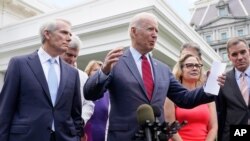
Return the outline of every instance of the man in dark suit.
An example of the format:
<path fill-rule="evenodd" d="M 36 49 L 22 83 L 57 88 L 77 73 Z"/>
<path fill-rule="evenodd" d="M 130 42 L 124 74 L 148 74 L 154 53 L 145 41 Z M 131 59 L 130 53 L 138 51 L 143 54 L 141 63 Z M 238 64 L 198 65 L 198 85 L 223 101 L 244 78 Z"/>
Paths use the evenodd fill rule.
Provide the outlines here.
<path fill-rule="evenodd" d="M 235 37 L 228 40 L 227 45 L 227 51 L 229 60 L 232 61 L 233 69 L 227 72 L 224 87 L 221 88 L 218 96 L 216 101 L 218 116 L 219 127 L 218 136 L 218 141 L 230 141 L 230 125 L 249 125 L 250 123 L 249 95 L 250 69 L 249 65 L 250 63 L 250 59 L 249 61 L 250 55 L 249 48 L 246 40 L 239 38 Z M 245 98 L 242 93 L 240 88 L 243 82 L 241 82 L 242 73 L 246 73 L 246 79 L 248 82 L 248 91 Z"/>
<path fill-rule="evenodd" d="M 82 132 L 83 122 L 81 115 L 81 102 L 80 87 L 78 71 L 60 59 L 58 56 L 66 51 L 71 40 L 71 24 L 67 21 L 62 19 L 58 19 L 45 23 L 40 30 L 42 45 L 39 50 L 31 54 L 12 58 L 9 63 L 9 65 L 5 76 L 3 88 L 0 95 L 0 141 L 79 141 Z"/>
<path fill-rule="evenodd" d="M 213 101 L 214 97 L 206 94 L 202 87 L 193 91 L 189 91 L 181 86 L 181 84 L 175 79 L 167 65 L 151 57 L 150 53 L 153 49 L 157 40 L 158 32 L 158 23 L 156 18 L 153 14 L 147 13 L 141 13 L 133 17 L 129 27 L 129 31 L 131 39 L 131 47 L 125 51 L 121 48 L 117 48 L 110 51 L 106 57 L 102 69 L 94 75 L 89 78 L 86 83 L 84 89 L 85 98 L 91 100 L 95 100 L 103 96 L 103 93 L 108 89 L 110 93 L 111 108 L 109 118 L 108 136 L 107 141 L 131 141 L 138 128 L 138 124 L 136 120 L 136 109 L 142 104 L 149 104 L 158 107 L 162 113 L 159 119 L 162 123 L 164 120 L 163 115 L 163 106 L 166 96 L 167 96 L 180 107 L 191 108 L 199 104 Z M 223 77 L 220 77 L 221 84 L 223 85 Z"/>

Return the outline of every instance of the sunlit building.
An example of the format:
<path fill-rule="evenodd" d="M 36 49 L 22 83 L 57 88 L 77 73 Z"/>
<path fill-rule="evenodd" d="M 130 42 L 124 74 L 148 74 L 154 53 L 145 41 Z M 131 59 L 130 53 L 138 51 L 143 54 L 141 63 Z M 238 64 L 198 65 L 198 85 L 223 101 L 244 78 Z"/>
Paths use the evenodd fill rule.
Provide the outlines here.
<path fill-rule="evenodd" d="M 192 18 L 190 23 L 194 28 L 207 43 L 222 57 L 223 61 L 228 62 L 228 57 L 226 49 L 226 43 L 229 38 L 238 36 L 244 38 L 249 42 L 250 40 L 250 0 L 197 0 L 194 5 Z"/>
<path fill-rule="evenodd" d="M 38 33 L 39 28 L 41 24 L 48 20 L 56 18 L 63 18 L 71 21 L 73 28 L 72 27 L 73 32 L 79 36 L 83 42 L 83 45 L 80 50 L 78 62 L 78 66 L 83 69 L 89 60 L 94 59 L 102 60 L 108 51 L 116 47 L 122 46 L 126 47 L 130 46 L 130 39 L 127 30 L 130 19 L 136 14 L 142 12 L 150 12 L 156 15 L 159 20 L 159 35 L 155 50 L 152 53 L 155 57 L 172 67 L 178 59 L 181 45 L 186 42 L 194 41 L 200 45 L 202 51 L 204 64 L 207 69 L 210 66 L 213 60 L 220 60 L 220 57 L 205 41 L 168 6 L 165 0 L 84 0 L 83 2 L 71 7 L 59 9 L 50 5 L 47 5 L 40 0 L 1 0 L 0 9 L 1 13 L 0 18 L 1 22 L 0 27 L 0 90 L 3 83 L 4 74 L 7 68 L 10 58 L 14 56 L 30 53 L 35 51 L 42 45 Z"/>

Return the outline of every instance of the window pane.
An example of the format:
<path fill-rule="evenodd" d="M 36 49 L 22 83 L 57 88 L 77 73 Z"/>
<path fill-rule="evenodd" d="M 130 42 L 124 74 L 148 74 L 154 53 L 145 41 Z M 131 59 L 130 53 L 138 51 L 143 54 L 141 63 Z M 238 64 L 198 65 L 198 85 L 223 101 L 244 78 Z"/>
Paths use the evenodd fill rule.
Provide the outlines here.
<path fill-rule="evenodd" d="M 221 33 L 221 38 L 222 40 L 226 40 L 227 38 L 227 33 Z"/>
<path fill-rule="evenodd" d="M 219 16 L 226 16 L 227 15 L 226 8 L 222 7 L 224 8 L 219 8 Z"/>
<path fill-rule="evenodd" d="M 238 36 L 243 36 L 244 35 L 243 30 L 244 29 L 241 29 L 237 31 Z"/>
<path fill-rule="evenodd" d="M 206 41 L 209 42 L 213 41 L 212 40 L 211 37 L 211 35 L 207 35 L 206 37 Z"/>
<path fill-rule="evenodd" d="M 228 56 L 226 52 L 224 53 L 222 53 L 222 57 L 223 61 L 228 61 Z"/>

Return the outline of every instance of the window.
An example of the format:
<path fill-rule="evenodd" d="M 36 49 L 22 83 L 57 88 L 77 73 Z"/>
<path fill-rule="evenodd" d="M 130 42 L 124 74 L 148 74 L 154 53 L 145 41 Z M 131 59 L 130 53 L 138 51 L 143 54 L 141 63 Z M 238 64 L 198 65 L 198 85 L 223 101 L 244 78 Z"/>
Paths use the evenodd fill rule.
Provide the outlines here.
<path fill-rule="evenodd" d="M 227 52 L 223 52 L 221 58 L 222 56 L 223 61 L 228 61 L 228 56 Z"/>
<path fill-rule="evenodd" d="M 227 33 L 223 32 L 222 34 L 221 32 L 221 40 L 227 40 L 228 36 L 227 38 Z"/>
<path fill-rule="evenodd" d="M 228 14 L 227 13 L 227 9 L 224 7 L 220 8 L 219 9 L 219 16 L 227 16 Z"/>
<path fill-rule="evenodd" d="M 211 42 L 212 40 L 212 39 L 211 35 L 207 35 L 206 37 L 205 35 L 205 38 L 207 42 Z"/>
<path fill-rule="evenodd" d="M 237 29 L 237 35 L 239 36 L 243 36 L 244 34 L 244 33 L 243 29 L 239 29 L 238 31 Z"/>

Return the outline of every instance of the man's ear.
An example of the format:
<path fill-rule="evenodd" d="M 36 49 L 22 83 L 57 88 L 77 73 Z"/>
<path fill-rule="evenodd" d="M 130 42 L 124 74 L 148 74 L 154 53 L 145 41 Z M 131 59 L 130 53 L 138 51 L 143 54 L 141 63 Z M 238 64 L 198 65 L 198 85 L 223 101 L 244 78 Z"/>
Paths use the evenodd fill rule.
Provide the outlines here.
<path fill-rule="evenodd" d="M 48 30 L 44 30 L 43 33 L 45 38 L 48 39 L 50 38 L 50 32 Z"/>
<path fill-rule="evenodd" d="M 228 60 L 230 60 L 231 62 L 230 53 L 228 51 L 227 54 Z"/>
<path fill-rule="evenodd" d="M 132 27 L 131 30 L 132 33 L 136 33 L 136 28 L 134 27 Z"/>
<path fill-rule="evenodd" d="M 134 37 L 136 33 L 137 32 L 135 27 L 131 27 L 131 36 Z"/>

